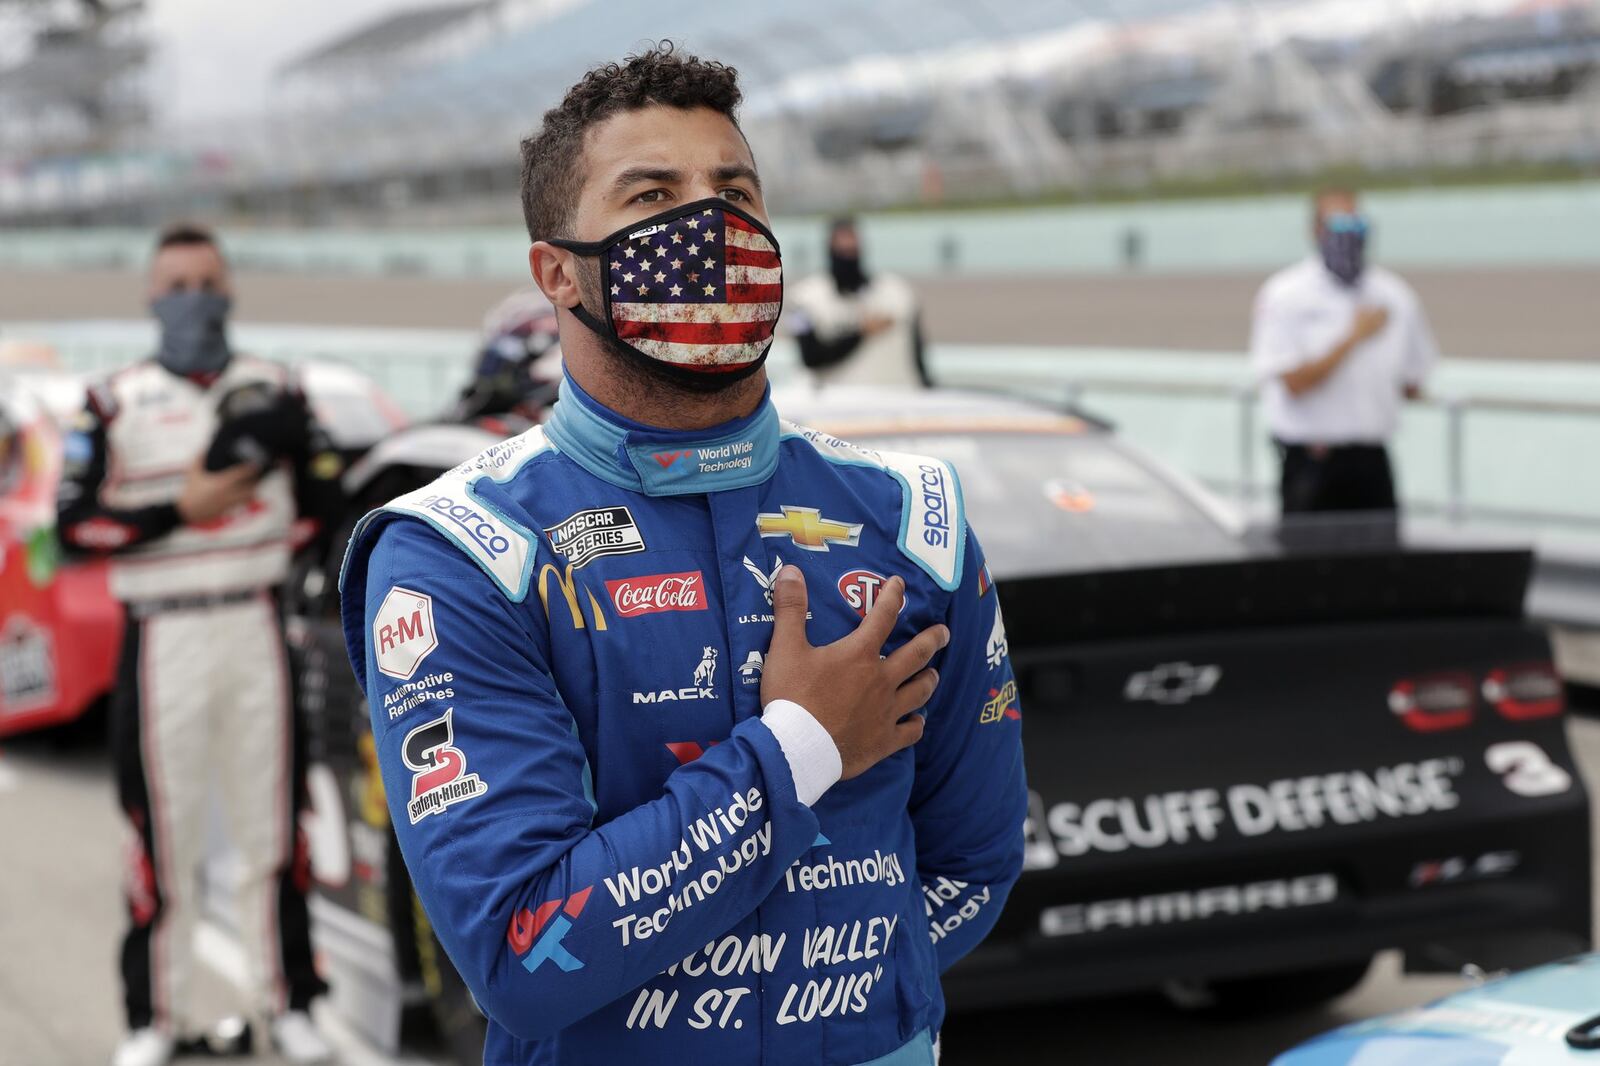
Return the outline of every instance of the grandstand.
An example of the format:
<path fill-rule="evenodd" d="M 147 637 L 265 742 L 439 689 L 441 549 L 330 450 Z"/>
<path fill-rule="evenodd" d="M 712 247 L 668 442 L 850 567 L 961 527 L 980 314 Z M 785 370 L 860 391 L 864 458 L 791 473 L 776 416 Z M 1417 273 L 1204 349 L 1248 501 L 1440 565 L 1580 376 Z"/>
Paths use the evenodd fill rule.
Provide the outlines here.
<path fill-rule="evenodd" d="M 92 154 L 7 140 L 0 147 L 0 218 L 13 222 L 145 220 L 177 208 L 291 221 L 507 222 L 513 220 L 517 141 L 583 69 L 665 36 L 741 67 L 747 89 L 746 128 L 776 200 L 792 211 L 1116 189 L 1243 175 L 1277 181 L 1343 167 L 1385 171 L 1518 165 L 1600 166 L 1600 0 L 1096 0 L 774 0 L 737 9 L 628 0 L 437 0 L 339 36 L 283 67 L 275 110 L 201 128 L 130 128 Z M 127 175 L 124 163 L 157 149 L 176 153 L 160 172 Z M 120 169 L 118 182 L 54 181 L 62 170 Z"/>

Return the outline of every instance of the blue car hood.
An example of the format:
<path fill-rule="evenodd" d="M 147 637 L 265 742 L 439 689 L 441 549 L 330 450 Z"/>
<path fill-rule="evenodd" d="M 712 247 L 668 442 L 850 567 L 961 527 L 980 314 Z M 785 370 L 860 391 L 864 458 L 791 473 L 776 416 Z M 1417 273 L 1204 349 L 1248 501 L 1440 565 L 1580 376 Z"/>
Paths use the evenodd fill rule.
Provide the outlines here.
<path fill-rule="evenodd" d="M 1557 1066 L 1591 1063 L 1600 1066 L 1600 1050 L 1576 1050 L 1565 1044 L 1566 1032 L 1600 1013 L 1600 953 L 1539 967 L 1457 993 L 1429 1005 L 1345 1026 L 1308 1042 L 1276 1058 L 1272 1066 Z"/>

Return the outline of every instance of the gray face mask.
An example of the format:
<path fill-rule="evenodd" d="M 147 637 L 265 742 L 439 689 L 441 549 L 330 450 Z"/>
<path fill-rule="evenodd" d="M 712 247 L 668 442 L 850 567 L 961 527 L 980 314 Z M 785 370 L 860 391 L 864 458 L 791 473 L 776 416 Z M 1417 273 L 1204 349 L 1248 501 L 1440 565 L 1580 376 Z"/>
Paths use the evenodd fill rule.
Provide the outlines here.
<path fill-rule="evenodd" d="M 161 325 L 160 347 L 156 357 L 159 363 L 174 373 L 182 375 L 219 373 L 226 367 L 231 355 L 226 332 L 226 324 L 231 305 L 230 298 L 219 293 L 197 290 L 168 293 L 151 301 L 150 310 Z"/>

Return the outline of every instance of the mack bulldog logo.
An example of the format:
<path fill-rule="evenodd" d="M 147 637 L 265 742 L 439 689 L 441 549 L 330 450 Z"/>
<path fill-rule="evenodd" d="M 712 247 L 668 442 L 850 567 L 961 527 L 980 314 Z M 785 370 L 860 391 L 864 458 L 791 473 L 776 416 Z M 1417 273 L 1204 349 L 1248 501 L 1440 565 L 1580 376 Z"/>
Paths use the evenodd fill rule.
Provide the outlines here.
<path fill-rule="evenodd" d="M 407 810 L 411 824 L 415 825 L 428 815 L 438 813 L 457 803 L 483 795 L 488 788 L 478 775 L 467 772 L 465 754 L 453 745 L 453 710 L 447 710 L 442 718 L 415 727 L 405 737 L 402 748 L 402 760 L 414 774 Z"/>
<path fill-rule="evenodd" d="M 555 551 L 567 559 L 572 569 L 581 568 L 594 559 L 605 556 L 628 554 L 644 551 L 646 546 L 630 511 L 624 506 L 579 511 L 546 530 Z"/>
<path fill-rule="evenodd" d="M 715 699 L 714 677 L 718 656 L 717 648 L 705 645 L 700 660 L 693 672 L 691 685 L 680 689 L 664 689 L 649 691 L 636 691 L 632 693 L 633 704 L 653 704 L 670 702 Z"/>
<path fill-rule="evenodd" d="M 692 571 L 613 580 L 605 583 L 619 617 L 625 618 L 663 612 L 702 611 L 707 609 L 703 573 L 699 571 Z"/>

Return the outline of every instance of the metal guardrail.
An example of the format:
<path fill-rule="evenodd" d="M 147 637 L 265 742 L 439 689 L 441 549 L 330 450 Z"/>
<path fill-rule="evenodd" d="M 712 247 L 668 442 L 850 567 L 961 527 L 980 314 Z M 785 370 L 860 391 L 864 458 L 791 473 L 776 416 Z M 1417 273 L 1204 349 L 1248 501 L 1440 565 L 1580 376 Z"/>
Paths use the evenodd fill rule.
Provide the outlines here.
<path fill-rule="evenodd" d="M 1422 513 L 1437 512 L 1452 523 L 1481 519 L 1566 527 L 1600 533 L 1600 514 L 1476 505 L 1470 502 L 1466 449 L 1469 416 L 1480 413 L 1588 418 L 1600 429 L 1600 403 L 1462 395 L 1423 396 L 1410 406 L 1443 412 L 1445 425 L 1446 496 L 1442 506 L 1412 503 L 1407 506 Z M 1195 397 L 1231 401 L 1237 406 L 1237 476 L 1230 483 L 1204 479 L 1246 503 L 1256 501 L 1268 487 L 1258 476 L 1260 391 L 1258 386 L 1199 382 L 1167 382 L 1101 377 L 1068 379 L 1042 375 L 1034 377 L 1011 377 L 1007 391 L 1057 394 L 1069 408 L 1084 408 L 1091 393 L 1147 396 L 1168 399 Z"/>

